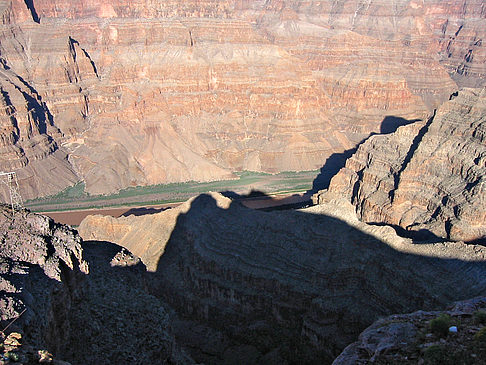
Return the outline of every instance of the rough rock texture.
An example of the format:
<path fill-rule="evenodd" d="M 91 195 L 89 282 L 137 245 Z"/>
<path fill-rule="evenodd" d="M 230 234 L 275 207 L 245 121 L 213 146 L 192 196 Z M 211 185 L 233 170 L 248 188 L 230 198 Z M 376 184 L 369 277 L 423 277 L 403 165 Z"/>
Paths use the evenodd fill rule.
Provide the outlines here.
<path fill-rule="evenodd" d="M 331 180 L 329 191 L 345 197 L 354 205 L 359 216 L 364 222 L 392 224 L 414 232 L 427 233 L 453 240 L 473 241 L 486 237 L 486 116 L 486 89 L 465 89 L 439 108 L 435 114 L 426 122 L 420 122 L 401 127 L 393 134 L 372 136 L 358 148 L 357 152 L 346 162 L 346 166 Z M 322 201 L 327 192 L 325 191 L 314 196 L 315 203 Z"/>
<path fill-rule="evenodd" d="M 479 297 L 456 303 L 445 311 L 438 311 L 428 312 L 420 311 L 409 314 L 399 314 L 380 319 L 360 334 L 358 341 L 351 344 L 336 358 L 332 365 L 342 365 L 378 363 L 413 364 L 421 363 L 444 364 L 462 363 L 482 365 L 486 357 L 486 341 L 481 342 L 475 339 L 475 335 L 486 326 L 486 321 L 477 315 L 481 312 L 486 313 L 486 297 Z M 430 321 L 442 315 L 450 316 L 450 325 L 457 326 L 457 333 L 450 333 L 445 339 L 441 339 L 430 331 Z M 432 348 L 438 349 L 432 359 Z"/>
<path fill-rule="evenodd" d="M 40 355 L 37 349 L 45 350 L 45 357 L 50 356 L 47 351 L 54 354 L 56 358 L 70 361 L 74 364 L 87 364 L 114 363 L 118 364 L 153 363 L 190 364 L 194 362 L 177 346 L 170 328 L 168 314 L 160 300 L 148 294 L 143 284 L 146 270 L 139 260 L 118 246 L 99 243 L 83 243 L 75 231 L 68 227 L 54 223 L 50 218 L 25 211 L 17 212 L 14 216 L 8 207 L 0 206 L 0 325 L 2 330 L 13 321 L 4 334 L 9 335 L 13 332 L 22 334 L 22 340 L 13 347 L 13 352 L 17 353 L 23 363 L 38 363 Z M 53 362 L 60 365 L 65 363 Z"/>
<path fill-rule="evenodd" d="M 193 198 L 178 206 L 164 211 L 163 215 L 153 214 L 149 214 L 141 216 L 131 216 L 115 218 L 111 216 L 95 215 L 89 215 L 79 224 L 79 232 L 85 241 L 104 241 L 116 243 L 127 249 L 142 260 L 148 270 L 154 272 L 157 270 L 159 259 L 164 253 L 166 245 L 170 238 L 176 224 L 179 216 L 188 212 L 195 198 Z M 217 202 L 218 207 L 222 209 L 226 209 L 231 205 L 231 200 L 216 193 L 211 193 L 211 195 Z"/>
<path fill-rule="evenodd" d="M 217 194 L 198 196 L 185 206 L 154 214 L 150 218 L 132 216 L 120 219 L 89 217 L 79 225 L 81 234 L 84 238 L 102 240 L 119 239 L 121 244 L 137 252 L 154 272 L 150 284 L 154 294 L 167 300 L 178 313 L 209 326 L 234 342 L 248 346 L 246 354 L 251 352 L 255 363 L 265 363 L 268 358 L 280 359 L 276 362 L 329 362 L 364 328 L 382 315 L 419 309 L 434 309 L 454 300 L 480 295 L 486 292 L 484 247 L 478 246 L 473 250 L 457 249 L 451 253 L 426 257 L 405 249 L 399 250 L 356 226 L 313 209 L 300 211 L 266 212 L 250 210 Z M 159 237 L 145 235 L 148 230 L 158 231 L 158 224 L 165 228 L 169 221 L 174 222 L 174 213 L 179 213 L 169 235 Z M 222 345 L 212 350 L 212 361 L 222 362 L 226 355 Z M 374 227 L 379 238 L 380 230 L 391 236 L 391 232 L 384 227 Z M 432 256 L 437 250 L 429 247 Z M 451 251 L 444 243 L 444 251 Z"/>
<path fill-rule="evenodd" d="M 395 126 L 405 120 L 422 119 L 460 85 L 483 85 L 486 73 L 484 4 L 481 0 L 463 1 L 370 0 L 322 1 L 274 0 L 270 1 L 220 0 L 192 1 L 113 0 L 101 3 L 89 1 L 2 0 L 0 4 L 2 18 L 0 50 L 2 68 L 20 77 L 29 88 L 29 94 L 49 112 L 48 122 L 61 133 L 40 132 L 60 151 L 57 156 L 68 156 L 51 174 L 60 180 L 48 191 L 39 184 L 22 192 L 26 196 L 45 195 L 70 183 L 75 178 L 84 180 L 89 193 L 107 193 L 129 186 L 192 180 L 211 180 L 231 177 L 231 171 L 244 169 L 258 171 L 306 170 L 319 168 L 330 155 L 353 147 L 370 133 L 379 131 L 386 117 L 393 117 Z M 20 149 L 22 144 L 9 136 L 7 148 Z M 26 102 L 21 99 L 13 105 L 18 110 L 25 108 Z M 42 176 L 42 183 L 52 179 Z"/>
<path fill-rule="evenodd" d="M 17 171 L 18 178 L 21 182 L 22 196 L 27 197 L 36 196 L 40 191 L 44 195 L 55 193 L 75 183 L 78 179 L 67 159 L 67 152 L 60 148 L 57 141 L 61 135 L 58 129 L 53 126 L 52 116 L 39 94 L 18 75 L 3 65 L 0 69 L 0 171 Z M 1 185 L 0 191 L 1 201 L 6 202 L 5 186 Z"/>
<path fill-rule="evenodd" d="M 27 309 L 9 330 L 20 329 L 24 332 L 24 339 L 32 345 L 47 348 L 56 353 L 62 350 L 65 345 L 62 340 L 72 335 L 69 317 L 71 307 L 79 294 L 82 278 L 88 271 L 88 265 L 82 257 L 81 241 L 79 236 L 67 227 L 56 224 L 47 217 L 22 211 L 15 214 L 13 219 L 11 209 L 2 205 L 0 209 L 0 230 L 1 234 L 0 249 L 0 323 L 2 329 Z"/>
<path fill-rule="evenodd" d="M 84 255 L 90 266 L 90 273 L 81 293 L 82 298 L 73 306 L 70 319 L 73 332 L 62 355 L 74 364 L 175 364 L 185 365 L 195 363 L 176 343 L 169 321 L 169 314 L 164 303 L 155 297 L 147 293 L 145 282 L 146 269 L 139 259 L 117 245 L 95 242 L 83 244 Z"/>

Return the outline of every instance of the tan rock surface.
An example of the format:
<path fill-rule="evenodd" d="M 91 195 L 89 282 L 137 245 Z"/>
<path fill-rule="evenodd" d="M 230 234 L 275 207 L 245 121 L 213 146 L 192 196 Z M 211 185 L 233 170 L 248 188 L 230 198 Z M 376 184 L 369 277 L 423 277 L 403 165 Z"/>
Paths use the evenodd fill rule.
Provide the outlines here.
<path fill-rule="evenodd" d="M 441 106 L 430 120 L 401 127 L 393 134 L 372 136 L 358 148 L 357 152 L 346 162 L 346 166 L 331 180 L 329 191 L 343 196 L 354 205 L 359 216 L 364 222 L 392 224 L 414 232 L 430 232 L 437 236 L 455 240 L 471 241 L 484 238 L 486 234 L 486 215 L 485 186 L 486 166 L 485 162 L 486 150 L 485 138 L 486 132 L 486 89 L 465 89 L 450 101 Z M 315 196 L 316 202 L 326 199 L 324 191 L 323 197 Z"/>
<path fill-rule="evenodd" d="M 0 1 L 3 22 L 0 49 L 3 65 L 21 77 L 42 99 L 61 135 L 51 137 L 68 152 L 70 165 L 90 193 L 109 193 L 128 186 L 195 180 L 204 181 L 231 177 L 232 170 L 272 171 L 318 169 L 332 153 L 352 148 L 372 131 L 379 131 L 381 122 L 388 116 L 421 120 L 461 84 L 482 85 L 485 79 L 484 12 L 481 0 L 470 1 L 464 7 L 461 1 L 440 2 L 394 1 L 393 5 L 380 1 L 359 2 L 285 1 L 256 2 L 240 1 L 121 1 L 36 1 L 29 10 L 21 0 Z M 47 194 L 39 186 L 26 196 Z M 65 186 L 67 172 L 55 172 L 61 176 Z"/>
<path fill-rule="evenodd" d="M 141 258 L 149 271 L 155 272 L 159 261 L 165 250 L 166 245 L 170 237 L 180 215 L 188 212 L 195 198 L 193 198 L 182 204 L 173 208 L 163 211 L 163 215 L 153 214 L 139 216 L 129 215 L 131 216 L 115 218 L 111 216 L 95 215 L 88 216 L 83 220 L 79 226 L 79 231 L 84 240 L 106 241 L 116 243 L 127 249 L 135 255 Z M 231 200 L 216 193 L 211 193 L 210 196 L 214 198 L 220 208 L 225 209 L 229 207 Z"/>

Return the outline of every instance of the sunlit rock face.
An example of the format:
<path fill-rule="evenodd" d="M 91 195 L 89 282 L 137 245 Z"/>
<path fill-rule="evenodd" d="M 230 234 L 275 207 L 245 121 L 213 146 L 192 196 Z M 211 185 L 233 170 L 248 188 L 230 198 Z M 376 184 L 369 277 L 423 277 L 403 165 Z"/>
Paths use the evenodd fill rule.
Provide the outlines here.
<path fill-rule="evenodd" d="M 423 119 L 461 85 L 483 85 L 486 75 L 484 39 L 486 29 L 482 2 L 404 1 L 241 1 L 112 1 L 100 3 L 92 1 L 34 1 L 28 8 L 22 0 L 0 2 L 2 21 L 0 51 L 3 67 L 22 79 L 50 115 L 50 124 L 60 133 L 50 135 L 58 148 L 69 157 L 53 176 L 63 176 L 59 185 L 69 185 L 74 178 L 84 180 L 89 193 L 109 193 L 128 186 L 195 180 L 205 181 L 232 177 L 232 170 L 249 170 L 270 172 L 317 169 L 333 153 L 351 148 L 374 131 L 379 131 L 384 117 L 393 116 L 409 120 Z M 34 196 L 48 193 L 37 186 L 24 194 Z M 10 141 L 9 145 L 19 146 L 18 142 Z"/>
<path fill-rule="evenodd" d="M 354 206 L 361 219 L 366 222 L 393 224 L 426 237 L 432 235 L 454 240 L 472 241 L 484 239 L 486 235 L 486 179 L 486 147 L 485 143 L 486 129 L 486 89 L 464 89 L 441 106 L 427 122 L 419 122 L 400 127 L 394 134 L 371 136 L 346 163 L 345 167 L 331 180 L 329 191 L 347 198 Z M 315 198 L 318 203 L 321 198 L 318 193 Z"/>

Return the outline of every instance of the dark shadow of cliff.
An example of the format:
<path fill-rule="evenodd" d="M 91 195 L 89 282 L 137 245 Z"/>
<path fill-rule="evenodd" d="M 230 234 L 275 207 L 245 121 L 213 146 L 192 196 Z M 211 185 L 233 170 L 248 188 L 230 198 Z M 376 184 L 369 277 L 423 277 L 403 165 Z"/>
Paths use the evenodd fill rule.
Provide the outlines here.
<path fill-rule="evenodd" d="M 138 207 L 136 208 L 132 208 L 126 212 L 121 215 L 121 216 L 126 217 L 131 215 L 140 216 L 150 214 L 154 214 L 159 213 L 166 210 L 171 209 L 171 207 L 163 207 L 159 208 L 149 207 Z"/>
<path fill-rule="evenodd" d="M 80 292 L 80 299 L 72 304 L 68 321 L 71 333 L 63 338 L 66 343 L 60 354 L 63 358 L 75 364 L 99 364 L 100 362 L 108 364 L 156 364 L 173 363 L 172 355 L 178 351 L 169 328 L 166 311 L 162 303 L 147 293 L 146 278 L 146 268 L 140 260 L 118 245 L 109 242 L 85 241 L 82 245 L 84 259 L 89 263 L 90 271 L 85 277 Z"/>
<path fill-rule="evenodd" d="M 405 238 L 409 238 L 412 239 L 414 244 L 422 244 L 437 243 L 446 241 L 446 239 L 436 235 L 431 231 L 424 228 L 416 230 L 412 229 L 408 230 L 398 225 L 394 225 L 378 222 L 368 222 L 369 225 L 379 226 L 383 227 L 384 226 L 388 226 L 393 228 L 398 236 Z"/>
<path fill-rule="evenodd" d="M 421 121 L 421 119 L 411 119 L 409 120 L 401 117 L 391 116 L 386 116 L 383 120 L 380 126 L 380 134 L 390 134 L 395 132 L 399 127 L 414 123 L 418 121 Z"/>
<path fill-rule="evenodd" d="M 359 146 L 365 142 L 370 137 L 377 134 L 373 132 L 371 133 L 354 147 L 343 152 L 330 155 L 326 160 L 319 173 L 314 180 L 312 185 L 312 189 L 307 192 L 312 195 L 320 190 L 328 189 L 332 178 L 338 173 L 340 169 L 344 167 L 347 159 L 351 157 L 357 150 Z M 408 120 L 400 117 L 392 116 L 386 116 L 380 124 L 380 134 L 389 134 L 395 132 L 399 127 L 420 121 L 420 119 L 412 119 Z"/>
<path fill-rule="evenodd" d="M 241 363 L 265 364 L 271 356 L 275 363 L 294 363 L 305 364 L 330 363 L 346 345 L 355 340 L 360 332 L 378 318 L 395 313 L 406 313 L 421 309 L 426 310 L 440 309 L 455 301 L 486 294 L 486 262 L 468 262 L 455 259 L 445 259 L 400 252 L 373 236 L 361 231 L 334 217 L 300 211 L 266 212 L 244 208 L 239 201 L 232 201 L 226 209 L 210 195 L 203 194 L 196 198 L 187 212 L 179 215 L 164 252 L 158 262 L 156 272 L 148 275 L 150 292 L 170 305 L 178 315 L 196 325 L 208 326 L 218 338 L 224 338 L 227 346 L 219 352 L 208 353 L 205 349 L 216 340 L 209 337 L 199 350 L 190 339 L 185 340 L 186 328 L 177 334 L 180 341 L 189 347 L 196 361 L 215 363 Z M 246 358 L 241 360 L 241 346 L 246 346 Z"/>
<path fill-rule="evenodd" d="M 266 211 L 280 210 L 299 209 L 310 206 L 312 203 L 311 198 L 310 200 L 311 195 L 307 193 L 303 194 L 293 194 L 289 196 L 280 197 L 277 195 L 271 195 L 259 190 L 253 189 L 247 194 L 239 194 L 233 191 L 223 191 L 219 193 L 224 196 L 231 199 L 232 201 L 237 202 L 248 208 Z"/>

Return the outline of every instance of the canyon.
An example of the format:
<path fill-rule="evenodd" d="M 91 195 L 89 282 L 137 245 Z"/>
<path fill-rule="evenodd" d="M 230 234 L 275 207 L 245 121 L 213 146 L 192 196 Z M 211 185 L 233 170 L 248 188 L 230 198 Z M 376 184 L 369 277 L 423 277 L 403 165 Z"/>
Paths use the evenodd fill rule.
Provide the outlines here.
<path fill-rule="evenodd" d="M 288 198 L 312 197 L 312 207 L 266 211 L 246 207 L 238 191 L 206 192 L 173 207 L 143 210 L 150 214 L 115 217 L 88 215 L 76 229 L 25 209 L 0 204 L 0 356 L 33 365 L 50 356 L 52 364 L 283 364 L 426 363 L 433 349 L 449 361 L 466 356 L 470 364 L 480 364 L 486 348 L 476 341 L 486 324 L 472 319 L 486 308 L 486 47 L 486 7 L 483 0 L 364 0 L 246 0 L 132 1 L 0 0 L 0 171 L 16 171 L 24 199 L 53 195 L 73 185 L 91 196 L 108 199 L 124 188 L 187 181 L 204 182 L 237 178 L 241 171 L 266 172 L 321 170 L 311 190 Z M 457 326 L 457 335 L 439 336 L 432 331 L 432 320 L 445 312 Z M 273 204 L 277 198 L 255 191 Z M 0 193 L 6 202 L 8 190 L 2 185 Z"/>
<path fill-rule="evenodd" d="M 386 118 L 393 120 L 394 128 L 405 121 L 423 120 L 455 91 L 463 86 L 482 87 L 486 79 L 485 10 L 482 1 L 435 1 L 395 0 L 392 5 L 378 1 L 223 1 L 158 2 L 113 0 L 102 4 L 86 0 L 79 2 L 2 0 L 0 4 L 2 19 L 0 41 L 2 104 L 1 170 L 17 171 L 23 197 L 30 198 L 53 194 L 82 180 L 89 194 L 108 194 L 130 186 L 186 181 L 204 181 L 234 178 L 233 172 L 245 170 L 271 172 L 319 169 L 330 155 L 353 148 L 371 133 L 380 131 Z"/>

